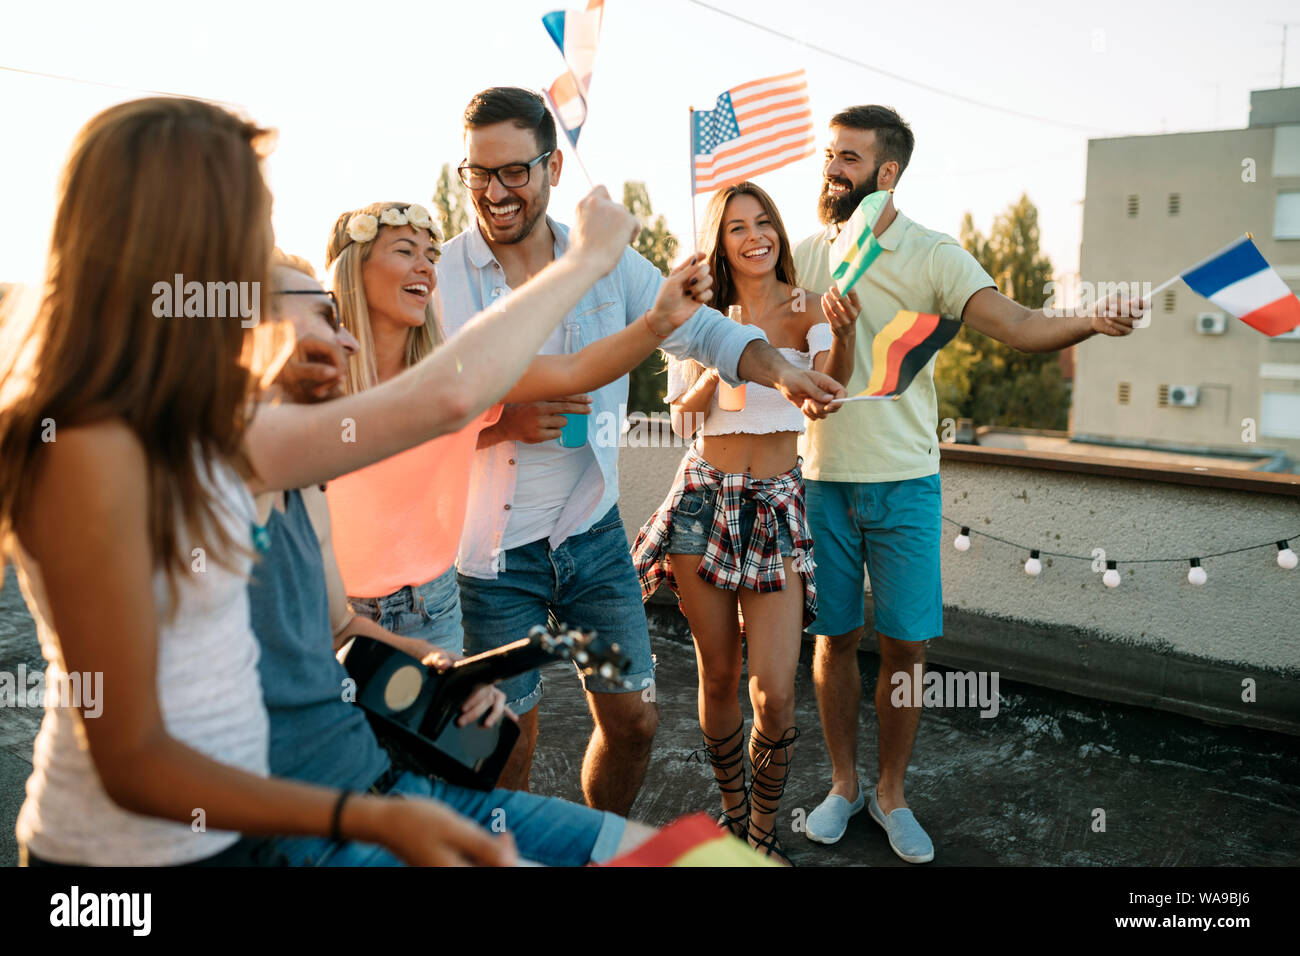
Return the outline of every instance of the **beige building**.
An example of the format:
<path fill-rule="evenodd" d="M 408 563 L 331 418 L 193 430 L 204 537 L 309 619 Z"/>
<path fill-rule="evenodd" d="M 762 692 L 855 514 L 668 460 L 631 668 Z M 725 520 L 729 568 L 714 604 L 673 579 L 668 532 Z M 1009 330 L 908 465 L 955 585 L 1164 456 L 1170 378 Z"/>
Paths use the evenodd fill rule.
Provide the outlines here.
<path fill-rule="evenodd" d="M 1252 92 L 1250 126 L 1242 129 L 1091 140 L 1089 146 L 1080 269 L 1082 291 L 1113 283 L 1149 283 L 1154 287 L 1249 231 L 1262 254 L 1293 290 L 1300 290 L 1300 87 Z M 1273 449 L 1285 455 L 1292 470 L 1300 470 L 1300 330 L 1271 339 L 1221 310 L 1180 282 L 1155 297 L 1150 324 L 1127 339 L 1095 337 L 1077 347 L 1071 434 L 1078 440 L 1241 453 L 1255 458 Z"/>

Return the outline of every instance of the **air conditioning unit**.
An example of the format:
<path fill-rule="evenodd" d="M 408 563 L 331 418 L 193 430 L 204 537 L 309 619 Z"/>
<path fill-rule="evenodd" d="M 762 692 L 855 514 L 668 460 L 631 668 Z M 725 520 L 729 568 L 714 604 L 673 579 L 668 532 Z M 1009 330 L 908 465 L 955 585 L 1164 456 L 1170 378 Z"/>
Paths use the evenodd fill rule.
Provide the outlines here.
<path fill-rule="evenodd" d="M 1217 312 L 1202 312 L 1196 316 L 1196 331 L 1203 335 L 1222 335 L 1226 332 L 1227 322 L 1227 317 L 1225 313 Z"/>
<path fill-rule="evenodd" d="M 1169 405 L 1174 406 L 1193 407 L 1199 405 L 1199 390 L 1197 386 L 1183 385 L 1170 385 L 1168 395 Z"/>

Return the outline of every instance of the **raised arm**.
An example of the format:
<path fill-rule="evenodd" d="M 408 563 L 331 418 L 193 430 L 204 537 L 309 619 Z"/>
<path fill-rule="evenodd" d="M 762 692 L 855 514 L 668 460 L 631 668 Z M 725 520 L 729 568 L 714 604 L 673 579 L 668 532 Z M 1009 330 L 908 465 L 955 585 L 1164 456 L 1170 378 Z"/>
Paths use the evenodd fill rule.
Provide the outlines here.
<path fill-rule="evenodd" d="M 672 271 L 662 286 L 651 308 L 619 332 L 603 337 L 573 354 L 537 356 L 504 400 L 510 404 L 548 399 L 594 390 L 627 374 L 655 350 L 698 311 L 699 305 L 710 298 L 712 281 L 706 264 L 701 256 L 685 261 Z"/>
<path fill-rule="evenodd" d="M 314 485 L 385 458 L 441 434 L 459 429 L 502 397 L 527 366 L 558 323 L 601 276 L 613 269 L 637 226 L 634 217 L 599 188 L 580 202 L 569 251 L 506 299 L 483 312 L 428 358 L 377 387 L 320 406 L 282 405 L 261 409 L 245 435 L 245 449 L 254 472 L 247 479 L 252 492 Z"/>
<path fill-rule="evenodd" d="M 828 350 L 812 356 L 814 370 L 825 373 L 847 387 L 854 371 L 856 346 L 856 321 L 860 312 L 860 303 L 856 293 L 850 289 L 848 297 L 840 296 L 833 284 L 831 289 L 823 296 L 821 302 L 823 314 L 831 327 L 833 339 Z"/>
<path fill-rule="evenodd" d="M 972 328 L 1023 352 L 1048 352 L 1068 347 L 1099 333 L 1114 336 L 1128 335 L 1133 331 L 1135 318 L 1141 317 L 1140 303 L 1112 296 L 1085 314 L 1061 317 L 1049 316 L 1042 309 L 1032 310 L 1008 298 L 994 288 L 984 288 L 974 293 L 967 302 L 961 317 Z"/>

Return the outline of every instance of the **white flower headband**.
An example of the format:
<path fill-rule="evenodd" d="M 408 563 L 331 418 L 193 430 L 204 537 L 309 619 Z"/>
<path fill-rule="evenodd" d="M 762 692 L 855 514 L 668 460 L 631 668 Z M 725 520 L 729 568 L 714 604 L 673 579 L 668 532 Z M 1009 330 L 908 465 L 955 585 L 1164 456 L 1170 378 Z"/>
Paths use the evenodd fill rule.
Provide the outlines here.
<path fill-rule="evenodd" d="M 432 223 L 430 214 L 426 208 L 417 204 L 413 204 L 403 209 L 389 207 L 382 212 L 379 217 L 369 213 L 355 213 L 349 218 L 346 231 L 351 240 L 361 243 L 370 242 L 376 237 L 380 225 L 397 226 L 409 225 L 417 229 L 427 229 L 433 237 L 435 259 L 441 254 L 441 238 Z"/>

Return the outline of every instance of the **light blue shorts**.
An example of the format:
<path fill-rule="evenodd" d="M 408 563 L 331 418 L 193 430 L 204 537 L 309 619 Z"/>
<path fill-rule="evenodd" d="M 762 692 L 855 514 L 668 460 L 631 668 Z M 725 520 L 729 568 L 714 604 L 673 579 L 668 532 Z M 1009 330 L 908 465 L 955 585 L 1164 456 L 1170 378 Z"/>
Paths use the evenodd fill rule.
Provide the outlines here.
<path fill-rule="evenodd" d="M 463 653 L 462 615 L 456 570 L 454 566 L 434 579 L 416 587 L 407 586 L 387 596 L 376 598 L 349 597 L 349 602 L 357 613 L 377 622 L 381 626 L 399 635 L 425 640 L 445 650 Z"/>
<path fill-rule="evenodd" d="M 922 641 L 943 635 L 942 590 L 940 563 L 942 501 L 939 474 L 904 481 L 869 483 L 806 480 L 806 504 L 816 558 L 815 578 L 818 590 L 818 618 L 806 629 L 813 634 L 838 636 L 864 625 L 864 565 L 871 584 L 875 613 L 874 628 L 878 633 L 897 640 Z"/>

